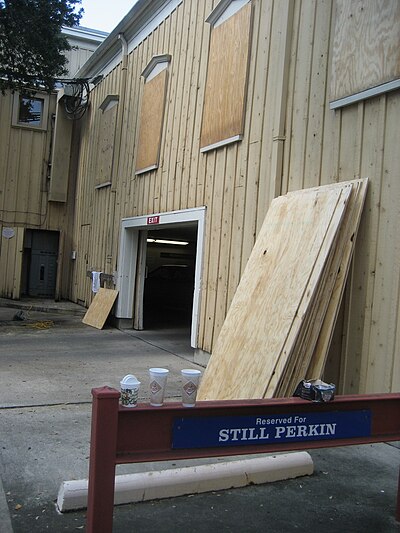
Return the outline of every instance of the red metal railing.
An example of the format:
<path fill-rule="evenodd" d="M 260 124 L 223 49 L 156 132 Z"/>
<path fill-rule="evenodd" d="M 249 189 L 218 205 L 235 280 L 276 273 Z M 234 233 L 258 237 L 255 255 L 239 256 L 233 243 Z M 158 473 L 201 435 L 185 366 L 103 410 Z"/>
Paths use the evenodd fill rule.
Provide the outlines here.
<path fill-rule="evenodd" d="M 333 402 L 318 404 L 297 398 L 260 400 L 216 401 L 198 402 L 195 408 L 183 408 L 180 403 L 168 403 L 159 409 L 144 404 L 132 409 L 119 406 L 119 391 L 107 387 L 92 389 L 93 400 L 87 519 L 87 533 L 108 533 L 112 532 L 115 473 L 116 464 L 222 456 L 308 449 L 400 440 L 400 394 L 385 394 L 338 396 Z M 194 442 L 192 447 L 183 448 L 174 445 L 179 421 L 184 419 L 219 420 L 224 420 L 233 417 L 256 417 L 283 416 L 294 414 L 308 416 L 328 416 L 335 413 L 360 414 L 367 413 L 370 423 L 368 433 L 354 436 L 329 438 L 326 434 L 321 441 L 316 438 L 295 441 L 280 439 L 262 441 L 249 438 L 250 444 L 221 446 L 219 444 L 199 447 Z M 400 473 L 397 500 L 396 518 L 400 522 Z"/>

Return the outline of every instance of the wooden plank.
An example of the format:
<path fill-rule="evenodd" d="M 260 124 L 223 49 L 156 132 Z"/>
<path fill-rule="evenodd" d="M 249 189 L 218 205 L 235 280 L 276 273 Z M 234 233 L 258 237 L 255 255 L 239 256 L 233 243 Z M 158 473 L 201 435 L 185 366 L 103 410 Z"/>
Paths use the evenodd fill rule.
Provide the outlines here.
<path fill-rule="evenodd" d="M 275 199 L 272 203 L 228 313 L 200 387 L 199 399 L 261 398 L 276 366 L 276 360 L 290 333 L 322 246 L 342 193 L 342 188 L 323 187 L 294 193 Z"/>
<path fill-rule="evenodd" d="M 180 50 L 185 50 L 185 53 L 180 55 L 177 68 L 178 72 L 175 102 L 174 120 L 175 130 L 171 148 L 169 166 L 169 172 L 174 178 L 174 188 L 171 189 L 173 201 L 169 206 L 169 210 L 177 210 L 182 208 L 181 198 L 183 186 L 182 176 L 183 172 L 183 161 L 187 139 L 186 130 L 188 103 L 190 71 L 194 39 L 190 39 L 189 31 L 191 16 L 191 7 L 195 9 L 192 3 L 184 3 L 183 7 L 182 26 L 180 30 L 181 36 Z M 186 207 L 186 199 L 184 204 Z"/>
<path fill-rule="evenodd" d="M 193 64 L 192 80 L 195 97 L 191 99 L 192 105 L 189 112 L 193 118 L 193 131 L 192 136 L 191 152 L 187 154 L 188 163 L 185 170 L 189 180 L 188 201 L 188 207 L 204 205 L 204 183 L 205 161 L 204 154 L 200 154 L 199 148 L 201 131 L 202 114 L 205 90 L 205 85 L 204 81 L 206 76 L 207 62 L 207 54 L 203 52 L 209 48 L 210 30 L 210 26 L 203 23 L 206 16 L 212 9 L 212 2 L 209 0 L 200 3 L 201 7 L 198 13 L 199 19 L 199 24 L 196 39 L 197 44 L 196 49 L 196 55 Z"/>
<path fill-rule="evenodd" d="M 223 200 L 221 224 L 218 277 L 217 293 L 218 297 L 215 315 L 214 338 L 216 339 L 221 329 L 226 316 L 227 311 L 231 302 L 228 299 L 228 284 L 231 265 L 230 259 L 232 235 L 232 227 L 231 223 L 233 211 L 234 193 L 234 180 L 236 169 L 236 158 L 237 148 L 234 144 L 226 148 L 226 164 L 224 172 L 224 180 Z"/>
<path fill-rule="evenodd" d="M 183 81 L 185 86 L 185 109 L 182 113 L 182 118 L 184 121 L 182 144 L 182 175 L 181 179 L 182 187 L 181 193 L 180 206 L 184 208 L 194 206 L 189 197 L 189 188 L 191 179 L 190 162 L 193 149 L 193 144 L 196 140 L 194 134 L 195 108 L 198 90 L 198 77 L 203 34 L 204 18 L 203 11 L 205 6 L 205 2 L 193 2 L 191 11 L 190 26 L 188 31 L 190 40 L 191 45 L 190 50 L 190 57 L 187 62 L 186 66 L 187 70 Z M 196 35 L 195 39 L 190 38 L 192 35 Z"/>
<path fill-rule="evenodd" d="M 82 321 L 85 324 L 89 325 L 98 329 L 102 329 L 110 313 L 119 291 L 110 289 L 100 288 L 93 300 Z"/>
<path fill-rule="evenodd" d="M 207 315 L 213 322 L 213 328 L 207 328 L 204 337 L 204 345 L 207 346 L 206 350 L 210 351 L 218 332 L 215 328 L 222 325 L 222 321 L 218 315 L 218 302 L 226 296 L 218 290 L 220 275 L 219 267 L 221 256 L 221 244 L 222 214 L 224 198 L 224 183 L 223 179 L 215 180 L 213 176 L 225 176 L 227 148 L 223 148 L 215 152 L 215 158 L 214 165 L 207 174 L 207 187 L 209 194 L 207 201 L 210 230 L 209 250 L 208 254 L 209 262 L 208 270 Z"/>
<path fill-rule="evenodd" d="M 324 368 L 337 316 L 352 255 L 354 244 L 363 207 L 367 188 L 367 180 L 354 181 L 352 194 L 349 200 L 344 219 L 339 231 L 338 241 L 334 249 L 329 267 L 326 271 L 325 279 L 321 285 L 321 291 L 317 298 L 314 310 L 310 317 L 309 323 L 301 345 L 295 347 L 295 355 L 291 362 L 291 375 L 285 377 L 277 395 L 292 395 L 297 385 L 302 379 L 321 378 Z M 308 368 L 313 362 L 315 366 Z"/>
<path fill-rule="evenodd" d="M 296 349 L 304 340 L 304 338 L 307 334 L 307 327 L 313 320 L 313 309 L 318 301 L 319 293 L 321 287 L 325 279 L 325 275 L 332 259 L 332 252 L 333 248 L 336 244 L 340 226 L 344 216 L 352 189 L 351 185 L 342 188 L 337 188 L 338 195 L 336 205 L 326 230 L 313 266 L 306 286 L 298 308 L 294 317 L 293 322 L 284 345 L 271 374 L 270 380 L 265 389 L 264 397 L 273 397 L 277 395 L 279 383 L 284 379 L 282 375 L 286 370 L 293 352 L 297 355 Z M 330 186 L 329 190 L 334 191 Z"/>
<path fill-rule="evenodd" d="M 345 365 L 343 377 L 344 390 L 350 393 L 358 393 L 364 390 L 370 351 L 369 345 L 370 339 L 370 331 L 374 320 L 373 313 L 376 278 L 375 273 L 377 266 L 377 250 L 379 237 L 380 215 L 380 210 L 374 207 L 380 204 L 381 198 L 382 182 L 378 176 L 382 176 L 386 119 L 387 115 L 386 104 L 386 98 L 373 98 L 364 104 L 364 119 L 363 144 L 361 165 L 359 172 L 371 178 L 366 203 L 366 216 L 359 235 L 355 256 L 354 273 L 352 277 L 352 286 L 357 288 L 351 290 L 351 305 L 345 331 L 346 343 L 344 355 Z M 340 137 L 341 141 L 340 148 L 341 154 L 357 133 L 354 114 L 347 108 L 341 111 L 342 116 Z M 340 163 L 341 168 L 346 167 L 347 152 Z M 358 168 L 348 165 L 347 171 L 357 172 Z M 375 124 L 372 132 L 370 124 Z"/>
<path fill-rule="evenodd" d="M 398 235 L 399 217 L 400 187 L 399 183 L 400 155 L 399 147 L 394 143 L 385 143 L 382 147 L 382 172 L 383 178 L 381 188 L 379 202 L 380 211 L 376 252 L 376 262 L 374 274 L 375 281 L 372 308 L 372 320 L 369 330 L 368 350 L 369 354 L 365 378 L 365 389 L 372 392 L 377 391 L 387 391 L 391 390 L 394 361 L 400 355 L 395 350 L 396 335 L 399 335 L 396 316 L 399 311 L 400 250 Z M 393 93 L 386 96 L 384 139 L 396 138 L 399 130 L 399 97 Z"/>
<path fill-rule="evenodd" d="M 19 226 L 16 230 L 16 237 L 15 258 L 14 269 L 13 282 L 13 286 L 12 299 L 20 299 L 21 289 L 22 267 L 23 258 L 24 242 L 25 228 Z"/>
<path fill-rule="evenodd" d="M 12 284 L 10 281 L 10 273 L 9 268 L 10 260 L 10 256 L 12 256 L 12 241 L 16 241 L 15 235 L 10 238 L 5 238 L 1 232 L 0 240 L 1 238 L 0 253 L 0 272 L 2 272 L 2 291 L 1 293 L 2 297 L 11 298 L 12 296 Z M 4 228 L 8 228 L 8 226 L 1 226 L 0 228 L 3 233 Z M 10 228 L 15 232 L 16 228 Z"/>
<path fill-rule="evenodd" d="M 305 187 L 304 182 L 305 176 L 304 172 L 307 156 L 307 149 L 306 145 L 308 124 L 310 113 L 310 87 L 311 71 L 313 52 L 313 40 L 315 25 L 316 0 L 312 0 L 307 2 L 300 2 L 299 24 L 297 47 L 295 58 L 295 69 L 294 73 L 292 103 L 293 107 L 292 112 L 292 123 L 290 126 L 291 133 L 290 150 L 290 160 L 288 182 L 288 190 L 297 190 Z M 316 182 L 314 186 L 319 185 Z"/>
<path fill-rule="evenodd" d="M 329 30 L 332 2 L 329 0 L 317 0 L 315 14 L 312 57 L 310 69 L 309 92 L 308 98 L 309 104 L 309 112 L 305 142 L 306 150 L 314 156 L 305 159 L 303 186 L 310 187 L 320 185 L 322 176 L 321 168 L 322 162 L 322 150 L 324 123 L 324 113 L 314 112 L 324 108 L 327 99 L 326 88 L 328 61 L 328 51 L 330 40 L 330 34 Z"/>
<path fill-rule="evenodd" d="M 361 216 L 365 201 L 367 190 L 368 181 L 364 178 L 354 200 L 354 205 L 350 212 L 350 218 L 349 222 L 344 228 L 343 234 L 342 238 L 345 246 L 342 254 L 340 265 L 337 270 L 337 274 L 326 314 L 321 329 L 318 340 L 313 353 L 307 373 L 308 379 L 315 379 L 322 378 L 323 373 L 334 331 L 335 324 L 340 310 L 340 306 L 343 296 L 351 261 L 353 254 Z"/>
<path fill-rule="evenodd" d="M 270 33 L 270 48 L 269 52 L 270 62 L 268 67 L 267 90 L 267 99 L 265 107 L 263 145 L 260 165 L 261 176 L 271 176 L 264 188 L 260 188 L 259 202 L 258 227 L 261 225 L 272 199 L 284 193 L 282 189 L 283 181 L 283 160 L 286 149 L 287 134 L 290 128 L 286 129 L 285 121 L 288 104 L 290 100 L 288 91 L 291 60 L 292 43 L 297 41 L 294 35 L 293 21 L 296 2 L 287 1 L 274 2 Z"/>

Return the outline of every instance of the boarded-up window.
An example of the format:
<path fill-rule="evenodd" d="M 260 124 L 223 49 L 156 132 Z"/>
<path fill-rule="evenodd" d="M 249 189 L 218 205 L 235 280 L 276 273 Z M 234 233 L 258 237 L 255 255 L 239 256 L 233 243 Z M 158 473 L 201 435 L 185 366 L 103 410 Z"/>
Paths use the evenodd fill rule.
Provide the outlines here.
<path fill-rule="evenodd" d="M 205 96 L 201 135 L 201 152 L 242 139 L 243 130 L 249 53 L 250 45 L 251 16 L 252 12 L 251 3 L 241 0 L 234 0 L 230 2 L 222 1 L 207 19 L 212 25 Z"/>
<path fill-rule="evenodd" d="M 111 184 L 112 174 L 112 170 L 114 155 L 114 144 L 117 118 L 118 108 L 118 95 L 109 95 L 100 106 L 100 124 L 98 142 L 97 165 L 96 186 L 97 188 Z"/>
<path fill-rule="evenodd" d="M 335 5 L 336 11 L 332 63 L 331 90 L 331 108 L 335 108 L 400 87 L 400 0 L 336 0 Z"/>
<path fill-rule="evenodd" d="M 168 67 L 170 60 L 170 55 L 155 56 L 150 62 L 142 74 L 145 80 L 143 91 L 139 132 L 138 147 L 136 161 L 136 175 L 153 169 L 158 168 L 163 123 L 167 83 Z"/>

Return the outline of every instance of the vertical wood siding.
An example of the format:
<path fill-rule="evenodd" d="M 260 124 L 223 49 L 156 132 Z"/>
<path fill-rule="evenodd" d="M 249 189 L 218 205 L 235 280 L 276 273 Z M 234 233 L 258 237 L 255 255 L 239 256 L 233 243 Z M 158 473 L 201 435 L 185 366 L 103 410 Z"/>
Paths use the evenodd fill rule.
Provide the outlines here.
<path fill-rule="evenodd" d="M 394 237 L 395 228 L 400 222 L 400 159 L 396 129 L 400 114 L 400 95 L 398 91 L 335 111 L 329 111 L 330 61 L 329 41 L 333 25 L 331 1 L 296 2 L 290 82 L 286 127 L 287 133 L 282 193 L 300 188 L 361 177 L 370 177 L 369 190 L 344 307 L 345 320 L 340 344 L 335 344 L 331 358 L 340 357 L 341 390 L 348 393 L 399 390 L 398 312 L 400 263 L 398 239 Z"/>
<path fill-rule="evenodd" d="M 243 141 L 205 153 L 200 153 L 200 135 L 209 47 L 210 28 L 205 19 L 218 2 L 186 0 L 128 56 L 125 107 L 122 117 L 120 157 L 113 160 L 117 167 L 113 186 L 95 190 L 96 146 L 99 124 L 98 107 L 107 95 L 120 93 L 121 67 L 116 67 L 92 93 L 91 109 L 83 121 L 76 198 L 76 213 L 73 242 L 80 258 L 75 264 L 72 299 L 90 304 L 92 296 L 86 267 L 112 274 L 116 269 L 121 218 L 202 206 L 207 206 L 206 235 L 201 295 L 201 308 L 198 347 L 211 352 L 272 197 L 292 190 L 361 177 L 370 177 L 370 185 L 349 284 L 330 360 L 331 371 L 341 378 L 341 387 L 344 392 L 389 391 L 399 387 L 398 322 L 400 247 L 395 238 L 395 228 L 399 226 L 400 165 L 396 126 L 400 119 L 400 96 L 398 91 L 335 111 L 329 109 L 333 4 L 332 0 L 252 0 L 253 25 Z M 138 128 L 143 90 L 141 74 L 153 55 L 171 54 L 159 165 L 157 170 L 135 176 Z"/>
<path fill-rule="evenodd" d="M 42 131 L 12 126 L 13 94 L 0 95 L 0 227 L 15 227 L 18 231 L 24 228 L 50 230 L 71 234 L 72 228 L 74 201 L 74 179 L 69 182 L 67 203 L 48 202 L 48 188 L 51 139 L 53 132 L 52 116 L 55 112 L 56 99 L 55 95 L 50 96 L 50 100 L 47 129 Z M 0 248 L 0 295 L 5 297 L 19 298 L 21 286 L 21 266 L 23 247 L 23 242 L 14 256 L 13 262 L 9 260 L 8 246 Z M 69 280 L 70 264 L 70 238 L 63 240 L 65 248 L 61 251 L 65 260 L 59 262 L 60 280 Z M 68 298 L 71 289 L 62 281 L 58 297 Z M 12 275 L 15 290 L 11 291 L 9 280 Z M 6 263 L 11 274 L 4 270 Z M 2 256 L 7 253 L 7 258 Z"/>

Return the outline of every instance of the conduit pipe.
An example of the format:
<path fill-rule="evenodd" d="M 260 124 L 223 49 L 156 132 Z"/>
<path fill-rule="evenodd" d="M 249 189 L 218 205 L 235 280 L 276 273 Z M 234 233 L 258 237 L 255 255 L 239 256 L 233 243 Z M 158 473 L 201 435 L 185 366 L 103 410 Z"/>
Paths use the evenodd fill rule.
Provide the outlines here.
<path fill-rule="evenodd" d="M 122 58 L 120 82 L 119 98 L 117 120 L 115 136 L 113 160 L 111 180 L 111 219 L 113 223 L 109 225 L 109 232 L 108 236 L 109 250 L 108 256 L 113 262 L 113 269 L 116 270 L 117 254 L 117 248 L 119 240 L 114 238 L 115 210 L 117 183 L 120 177 L 121 155 L 121 144 L 126 95 L 128 66 L 128 43 L 123 33 L 119 33 L 118 39 L 121 43 L 122 53 Z"/>

